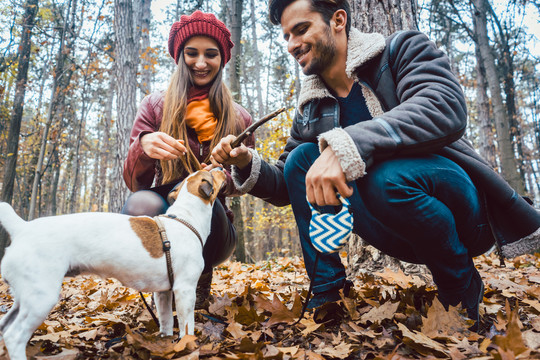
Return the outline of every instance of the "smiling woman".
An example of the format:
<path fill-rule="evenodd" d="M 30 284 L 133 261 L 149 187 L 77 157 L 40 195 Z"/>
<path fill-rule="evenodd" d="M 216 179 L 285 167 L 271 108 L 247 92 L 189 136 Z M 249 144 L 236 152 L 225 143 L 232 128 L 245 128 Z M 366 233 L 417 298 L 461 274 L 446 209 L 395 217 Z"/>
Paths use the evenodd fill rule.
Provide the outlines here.
<path fill-rule="evenodd" d="M 234 45 L 231 40 L 231 34 L 224 24 L 212 14 L 197 11 L 188 16 L 184 15 L 172 25 L 169 36 L 168 49 L 177 66 L 166 91 L 151 94 L 142 101 L 132 129 L 129 152 L 124 167 L 124 180 L 133 194 L 124 205 L 123 212 L 132 215 L 154 216 L 164 213 L 169 205 L 166 200 L 169 192 L 188 175 L 210 163 L 210 151 L 222 137 L 231 134 L 237 135 L 252 123 L 251 116 L 239 105 L 234 102 L 228 89 L 222 80 L 223 68 L 231 58 L 231 49 Z M 226 168 L 227 180 L 213 207 L 212 229 L 204 248 L 205 269 L 199 282 L 196 307 L 201 307 L 208 301 L 213 267 L 224 261 L 230 256 L 236 245 L 236 234 L 232 221 L 232 213 L 225 206 L 225 196 L 239 195 L 233 184 L 228 168 Z M 247 146 L 254 147 L 254 139 L 252 135 L 246 142 Z"/>

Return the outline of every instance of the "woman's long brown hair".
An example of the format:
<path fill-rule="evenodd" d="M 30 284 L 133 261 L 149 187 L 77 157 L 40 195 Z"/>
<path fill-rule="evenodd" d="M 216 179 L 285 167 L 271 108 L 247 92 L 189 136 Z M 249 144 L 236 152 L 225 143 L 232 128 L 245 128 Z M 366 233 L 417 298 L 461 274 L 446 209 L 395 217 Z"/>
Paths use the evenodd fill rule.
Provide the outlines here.
<path fill-rule="evenodd" d="M 189 147 L 185 117 L 187 105 L 188 90 L 193 84 L 192 76 L 184 60 L 183 49 L 179 57 L 178 65 L 172 77 L 165 95 L 162 122 L 159 130 L 175 138 L 183 140 L 187 150 L 186 155 L 173 160 L 160 160 L 163 178 L 162 183 L 166 184 L 180 178 L 201 168 L 200 164 L 193 152 Z M 209 92 L 210 108 L 217 120 L 216 130 L 209 147 L 213 149 L 222 138 L 230 134 L 238 135 L 241 129 L 231 93 L 222 80 L 223 66 L 217 73 Z M 203 162 L 209 163 L 209 155 Z"/>

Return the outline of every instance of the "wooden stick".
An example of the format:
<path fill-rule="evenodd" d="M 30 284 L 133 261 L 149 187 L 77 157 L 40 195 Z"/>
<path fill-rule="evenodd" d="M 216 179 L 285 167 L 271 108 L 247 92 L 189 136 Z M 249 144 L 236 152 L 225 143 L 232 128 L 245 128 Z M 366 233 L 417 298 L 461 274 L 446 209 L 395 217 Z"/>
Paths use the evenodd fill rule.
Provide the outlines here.
<path fill-rule="evenodd" d="M 231 144 L 231 147 L 234 148 L 238 147 L 239 145 L 259 127 L 282 112 L 285 111 L 285 107 L 283 107 L 271 113 L 266 115 L 262 118 L 248 127 L 240 134 L 238 136 Z"/>

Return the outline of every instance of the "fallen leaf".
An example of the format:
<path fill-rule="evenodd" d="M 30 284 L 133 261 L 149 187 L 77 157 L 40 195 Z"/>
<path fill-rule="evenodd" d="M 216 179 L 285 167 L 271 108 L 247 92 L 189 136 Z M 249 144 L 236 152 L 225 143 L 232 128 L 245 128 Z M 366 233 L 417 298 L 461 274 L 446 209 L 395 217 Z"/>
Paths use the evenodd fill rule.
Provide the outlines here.
<path fill-rule="evenodd" d="M 437 297 L 435 298 L 431 307 L 428 308 L 427 314 L 427 318 L 423 318 L 423 323 L 421 330 L 424 334 L 431 338 L 435 338 L 441 336 L 453 336 L 462 332 L 467 329 L 467 322 L 458 312 L 457 307 L 450 306 L 447 312 Z"/>
<path fill-rule="evenodd" d="M 247 332 L 243 331 L 243 329 L 242 325 L 236 322 L 233 322 L 227 326 L 226 330 L 232 335 L 234 339 L 239 339 L 245 337 L 247 334 Z"/>
<path fill-rule="evenodd" d="M 423 355 L 434 355 L 440 357 L 449 356 L 449 351 L 443 346 L 439 343 L 431 339 L 424 334 L 423 333 L 409 330 L 404 324 L 398 323 L 398 329 L 402 332 L 403 338 L 403 342 L 416 351 Z"/>
<path fill-rule="evenodd" d="M 361 320 L 362 323 L 367 323 L 368 321 L 372 323 L 379 324 L 384 320 L 393 318 L 399 306 L 399 302 L 393 303 L 388 301 L 377 308 L 372 308 L 369 312 L 362 315 Z"/>
<path fill-rule="evenodd" d="M 518 308 L 511 310 L 507 299 L 506 305 L 508 319 L 506 331 L 506 335 L 498 335 L 494 336 L 492 340 L 494 344 L 498 345 L 502 349 L 505 351 L 511 351 L 513 354 L 518 355 L 528 350 L 526 346 L 521 333 L 520 328 L 521 322 L 520 324 L 518 313 Z"/>

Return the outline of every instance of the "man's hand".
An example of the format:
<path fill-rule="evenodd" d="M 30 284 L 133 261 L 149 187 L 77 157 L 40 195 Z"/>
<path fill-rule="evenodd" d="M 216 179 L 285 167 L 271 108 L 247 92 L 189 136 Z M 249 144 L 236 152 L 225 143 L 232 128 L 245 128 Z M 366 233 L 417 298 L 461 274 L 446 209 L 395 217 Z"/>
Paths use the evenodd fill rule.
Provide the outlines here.
<path fill-rule="evenodd" d="M 220 164 L 234 165 L 241 169 L 249 165 L 252 159 L 251 153 L 247 147 L 243 144 L 233 149 L 230 144 L 237 138 L 233 135 L 229 135 L 220 140 L 220 141 L 212 151 L 211 156 L 211 160 L 213 167 L 218 167 L 222 165 Z"/>
<path fill-rule="evenodd" d="M 306 188 L 307 198 L 310 203 L 320 206 L 331 205 L 340 205 L 341 203 L 337 197 L 336 192 L 347 198 L 353 194 L 353 189 L 347 185 L 345 176 L 338 159 L 329 145 L 321 154 L 317 160 L 313 163 L 306 175 Z"/>
<path fill-rule="evenodd" d="M 150 158 L 161 160 L 172 160 L 184 155 L 187 151 L 183 140 L 177 140 L 165 133 L 161 132 L 155 132 L 143 135 L 140 139 L 140 143 L 143 150 Z"/>

